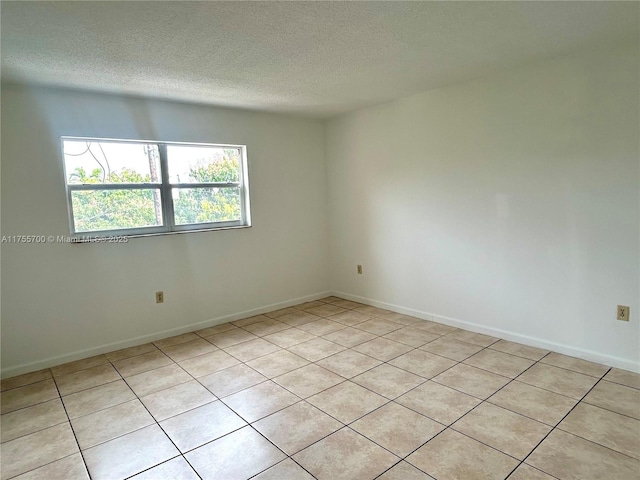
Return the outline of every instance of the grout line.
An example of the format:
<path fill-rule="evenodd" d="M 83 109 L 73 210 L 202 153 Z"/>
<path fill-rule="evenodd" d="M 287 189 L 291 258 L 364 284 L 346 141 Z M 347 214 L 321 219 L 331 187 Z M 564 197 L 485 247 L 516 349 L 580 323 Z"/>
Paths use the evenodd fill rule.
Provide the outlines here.
<path fill-rule="evenodd" d="M 63 407 L 71 430 L 77 445 L 79 453 L 85 468 L 87 474 L 90 480 L 92 477 L 86 462 L 82 448 L 81 448 L 74 428 L 66 408 L 66 406 L 62 400 L 62 396 L 60 394 L 57 383 L 54 378 L 54 383 L 58 392 L 60 396 L 60 401 Z"/>
<path fill-rule="evenodd" d="M 564 419 L 568 417 L 571 413 L 584 399 L 595 387 L 602 379 L 611 369 L 610 367 L 601 378 L 596 381 L 596 382 L 576 403 L 551 429 L 535 446 L 521 461 L 519 465 L 516 468 L 516 469 L 522 464 L 526 462 L 529 457 L 557 428 Z M 548 472 L 542 470 L 546 473 Z M 513 473 L 511 471 L 510 475 Z"/>
<path fill-rule="evenodd" d="M 149 410 L 145 404 L 141 400 L 139 396 L 133 389 L 124 377 L 122 378 L 131 390 L 134 395 L 138 401 L 148 413 L 152 419 L 155 423 L 174 446 L 179 454 L 187 463 L 191 467 L 198 477 L 202 480 L 202 478 L 184 455 L 179 447 L 175 443 L 171 437 L 169 436 L 160 423 L 153 415 Z M 153 468 L 160 464 L 156 464 L 149 468 Z M 181 366 L 174 362 L 180 368 L 184 371 Z M 173 457 L 170 459 L 164 460 L 167 461 L 178 457 Z M 136 472 L 134 475 L 141 473 L 142 472 Z M 115 437 L 114 439 L 108 440 L 110 441 L 120 437 Z M 146 428 L 145 426 L 141 428 Z M 141 430 L 139 429 L 134 431 Z M 185 373 L 189 373 L 185 371 Z M 123 436 L 128 434 L 124 434 Z"/>

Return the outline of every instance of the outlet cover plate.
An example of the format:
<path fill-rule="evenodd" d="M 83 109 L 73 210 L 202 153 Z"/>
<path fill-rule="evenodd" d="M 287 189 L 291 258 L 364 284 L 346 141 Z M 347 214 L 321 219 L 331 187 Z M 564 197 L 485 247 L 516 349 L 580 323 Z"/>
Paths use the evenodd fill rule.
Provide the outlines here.
<path fill-rule="evenodd" d="M 629 306 L 625 306 L 619 305 L 617 307 L 617 320 L 625 321 L 629 321 Z"/>

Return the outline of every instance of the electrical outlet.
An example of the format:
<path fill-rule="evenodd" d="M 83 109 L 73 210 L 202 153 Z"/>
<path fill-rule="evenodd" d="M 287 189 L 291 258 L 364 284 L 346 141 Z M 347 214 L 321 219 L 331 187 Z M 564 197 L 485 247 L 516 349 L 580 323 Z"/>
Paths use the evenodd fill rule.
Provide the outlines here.
<path fill-rule="evenodd" d="M 357 274 L 361 274 L 363 273 L 362 269 L 362 265 L 357 265 Z"/>
<path fill-rule="evenodd" d="M 617 307 L 617 320 L 625 321 L 629 321 L 629 306 L 625 306 L 619 305 Z"/>
<path fill-rule="evenodd" d="M 156 297 L 156 303 L 163 303 L 164 301 L 164 295 L 163 291 L 159 291 L 155 293 Z"/>

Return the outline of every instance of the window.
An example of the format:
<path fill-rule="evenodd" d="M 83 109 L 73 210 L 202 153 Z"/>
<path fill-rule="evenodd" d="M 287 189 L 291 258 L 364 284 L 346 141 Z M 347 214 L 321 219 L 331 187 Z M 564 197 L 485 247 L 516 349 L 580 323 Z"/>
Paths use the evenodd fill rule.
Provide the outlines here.
<path fill-rule="evenodd" d="M 155 142 L 62 137 L 62 144 L 71 234 L 77 237 L 89 237 L 119 235 L 134 235 L 250 226 L 250 219 L 245 146 Z"/>

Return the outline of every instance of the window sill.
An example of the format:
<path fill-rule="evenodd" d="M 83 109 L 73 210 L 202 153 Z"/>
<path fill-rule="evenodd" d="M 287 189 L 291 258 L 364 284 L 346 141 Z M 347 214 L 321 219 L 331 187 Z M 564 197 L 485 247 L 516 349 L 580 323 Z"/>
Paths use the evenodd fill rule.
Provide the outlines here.
<path fill-rule="evenodd" d="M 69 243 L 75 244 L 98 243 L 128 243 L 129 239 L 174 235 L 230 230 L 251 228 L 251 225 L 238 225 L 236 226 L 231 226 L 211 228 L 192 229 L 164 232 L 138 233 L 129 235 L 113 235 L 101 236 L 79 235 L 68 237 L 71 239 Z"/>

